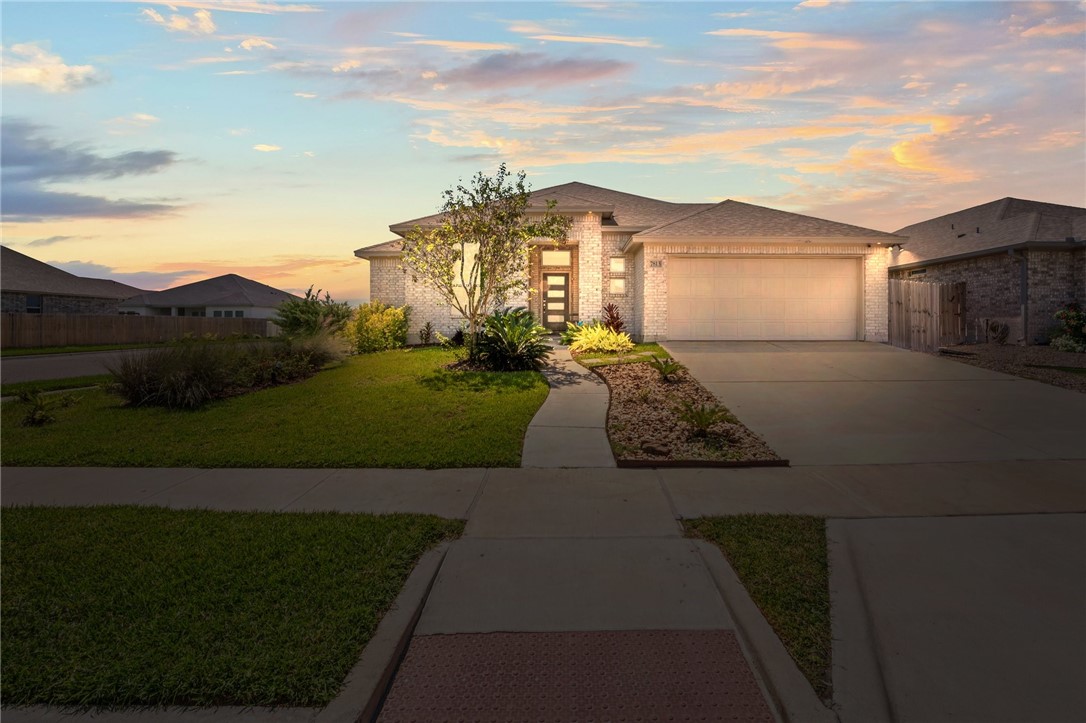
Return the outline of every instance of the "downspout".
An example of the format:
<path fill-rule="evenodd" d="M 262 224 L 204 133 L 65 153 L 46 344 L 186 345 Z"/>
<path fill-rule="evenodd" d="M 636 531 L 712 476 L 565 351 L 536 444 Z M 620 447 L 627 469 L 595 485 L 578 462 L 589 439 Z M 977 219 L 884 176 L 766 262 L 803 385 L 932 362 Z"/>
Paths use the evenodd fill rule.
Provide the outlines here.
<path fill-rule="evenodd" d="M 1029 310 L 1028 277 L 1028 256 L 1012 249 L 1008 251 L 1008 255 L 1019 264 L 1020 311 L 1021 315 L 1022 331 L 1022 341 L 1023 345 L 1029 345 L 1030 341 L 1029 333 L 1028 314 Z"/>

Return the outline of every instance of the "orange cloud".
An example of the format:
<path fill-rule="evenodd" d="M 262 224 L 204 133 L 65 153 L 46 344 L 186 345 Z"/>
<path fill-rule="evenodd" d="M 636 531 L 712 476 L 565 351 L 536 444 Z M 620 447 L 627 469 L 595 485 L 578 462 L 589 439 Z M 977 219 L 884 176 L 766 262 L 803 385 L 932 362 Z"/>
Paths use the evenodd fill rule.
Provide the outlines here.
<path fill-rule="evenodd" d="M 549 33 L 529 36 L 530 39 L 553 42 L 596 44 L 605 44 L 632 47 L 655 48 L 660 46 L 653 43 L 648 38 L 625 38 L 614 36 L 605 36 L 601 35 L 593 36 L 569 35 Z"/>
<path fill-rule="evenodd" d="M 705 33 L 709 35 L 731 37 L 751 37 L 768 39 L 777 47 L 788 49 L 818 49 L 841 50 L 856 50 L 863 49 L 866 45 L 856 40 L 819 35 L 803 32 L 778 31 L 734 28 L 712 31 Z"/>
<path fill-rule="evenodd" d="M 429 39 L 422 39 L 418 40 L 407 41 L 407 44 L 439 47 L 454 52 L 466 52 L 489 51 L 512 50 L 515 46 L 504 43 L 497 43 L 470 41 L 464 41 Z"/>
<path fill-rule="evenodd" d="M 1086 32 L 1086 21 L 1079 21 L 1060 24 L 1053 22 L 1047 22 L 1032 27 L 1022 32 L 1020 36 L 1026 38 L 1037 37 L 1052 37 L 1075 34 L 1081 34 Z"/>

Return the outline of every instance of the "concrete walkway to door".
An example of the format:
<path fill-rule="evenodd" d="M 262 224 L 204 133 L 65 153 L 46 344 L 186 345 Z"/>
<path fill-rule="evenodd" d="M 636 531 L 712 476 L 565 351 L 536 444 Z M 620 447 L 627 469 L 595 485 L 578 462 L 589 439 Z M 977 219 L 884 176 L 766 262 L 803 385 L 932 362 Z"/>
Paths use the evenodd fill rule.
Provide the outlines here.
<path fill-rule="evenodd" d="M 966 462 L 1044 459 L 1086 459 L 1086 395 L 936 357 L 869 342 L 664 342 L 664 347 L 737 416 L 794 466 Z"/>

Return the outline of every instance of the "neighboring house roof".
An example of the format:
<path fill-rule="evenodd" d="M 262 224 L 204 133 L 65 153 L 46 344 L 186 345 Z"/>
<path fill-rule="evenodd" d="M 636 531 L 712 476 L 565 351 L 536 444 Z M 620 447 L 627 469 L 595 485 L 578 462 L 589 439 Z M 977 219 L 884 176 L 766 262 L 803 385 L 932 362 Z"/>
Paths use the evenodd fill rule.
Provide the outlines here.
<path fill-rule="evenodd" d="M 0 287 L 3 291 L 47 295 L 71 296 L 122 300 L 145 292 L 140 289 L 111 280 L 81 277 L 62 270 L 4 246 L 0 252 Z"/>
<path fill-rule="evenodd" d="M 148 292 L 130 299 L 121 304 L 121 308 L 140 307 L 189 307 L 212 306 L 255 307 L 272 308 L 289 299 L 299 298 L 280 290 L 235 274 L 228 274 L 156 292 Z"/>
<path fill-rule="evenodd" d="M 895 254 L 890 264 L 891 268 L 919 265 L 923 262 L 995 253 L 1017 246 L 1039 244 L 1058 246 L 1080 246 L 1086 230 L 1086 208 L 1053 204 L 1008 197 L 904 227 L 895 233 L 909 237 L 908 247 Z M 1075 239 L 1079 243 L 1068 244 L 1068 239 Z"/>
<path fill-rule="evenodd" d="M 892 243 L 901 242 L 906 239 L 889 233 L 731 200 L 726 200 L 708 208 L 696 211 L 636 234 L 634 240 L 657 240 L 666 238 L 715 237 L 734 238 L 835 238 L 874 239 Z"/>

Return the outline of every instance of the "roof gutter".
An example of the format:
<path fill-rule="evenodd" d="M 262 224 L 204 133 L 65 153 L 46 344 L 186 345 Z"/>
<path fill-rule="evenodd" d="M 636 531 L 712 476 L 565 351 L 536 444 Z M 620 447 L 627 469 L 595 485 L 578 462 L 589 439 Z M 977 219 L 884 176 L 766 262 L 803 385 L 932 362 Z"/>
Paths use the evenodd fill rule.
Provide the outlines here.
<path fill-rule="evenodd" d="M 766 236 L 735 237 L 707 235 L 699 237 L 691 236 L 653 236 L 640 238 L 636 233 L 621 249 L 624 253 L 636 244 L 650 243 L 669 244 L 706 244 L 724 246 L 738 244 L 768 245 L 773 244 L 795 244 L 800 245 L 813 244 L 883 246 L 902 246 L 908 241 L 906 236 L 855 237 L 841 236 L 818 237 L 814 236 L 778 237 Z"/>
<path fill-rule="evenodd" d="M 1086 241 L 1082 240 L 1065 241 L 1030 241 L 989 248 L 947 256 L 939 257 L 896 265 L 890 265 L 888 269 L 905 271 L 943 263 L 1000 254 L 1025 249 L 1056 250 L 1072 250 L 1086 247 Z"/>

